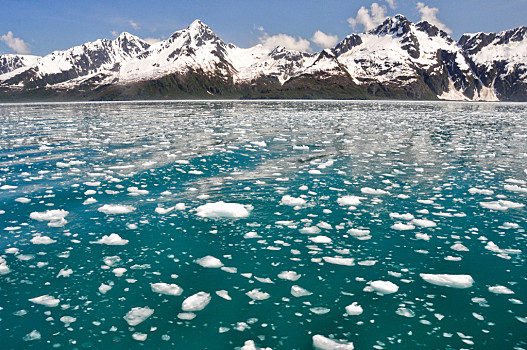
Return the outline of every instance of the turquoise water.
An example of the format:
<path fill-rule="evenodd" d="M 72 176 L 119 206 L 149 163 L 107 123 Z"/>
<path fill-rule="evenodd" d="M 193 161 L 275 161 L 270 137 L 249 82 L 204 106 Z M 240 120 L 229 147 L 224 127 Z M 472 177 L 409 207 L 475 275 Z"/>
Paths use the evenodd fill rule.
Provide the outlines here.
<path fill-rule="evenodd" d="M 312 349 L 314 334 L 351 343 L 358 349 L 527 349 L 527 289 L 525 256 L 527 200 L 527 108 L 526 104 L 369 102 L 168 102 L 140 103 L 1 105 L 0 170 L 0 335 L 3 349 L 54 348 L 236 349 L 250 339 L 259 347 L 278 349 Z M 183 300 L 199 292 L 209 293 L 211 301 L 200 311 L 182 310 Z M 427 282 L 421 274 L 464 275 L 465 284 Z M 221 201 L 238 204 L 233 212 L 204 212 L 200 206 Z M 180 295 L 159 294 L 151 288 L 157 282 L 181 287 Z M 134 308 L 143 308 L 146 319 L 136 324 L 123 318 Z M 372 287 L 373 281 L 392 282 L 390 295 Z M 361 314 L 348 315 L 345 308 L 355 302 L 363 309 Z M 306 289 L 305 296 L 292 295 L 293 285 Z"/>

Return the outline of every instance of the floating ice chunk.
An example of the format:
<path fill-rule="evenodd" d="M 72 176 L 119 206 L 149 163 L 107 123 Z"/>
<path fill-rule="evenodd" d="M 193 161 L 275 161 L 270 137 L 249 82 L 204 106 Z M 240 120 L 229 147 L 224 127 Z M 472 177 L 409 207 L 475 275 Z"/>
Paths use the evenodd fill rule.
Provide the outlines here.
<path fill-rule="evenodd" d="M 183 312 L 185 313 L 180 313 L 176 316 L 180 319 L 185 320 L 191 320 L 195 318 L 197 314 L 189 312 Z"/>
<path fill-rule="evenodd" d="M 375 189 L 367 187 L 363 187 L 365 188 L 361 188 L 361 193 L 366 194 L 373 194 L 378 195 L 389 194 L 389 192 L 381 189 Z"/>
<path fill-rule="evenodd" d="M 100 239 L 92 243 L 98 244 L 113 245 L 125 245 L 130 241 L 128 240 L 122 239 L 118 234 L 114 233 L 113 233 L 108 236 L 109 235 L 105 235 Z"/>
<path fill-rule="evenodd" d="M 286 196 L 283 196 L 280 202 L 281 204 L 291 206 L 302 206 L 306 204 L 306 201 L 302 198 L 296 198 L 289 195 L 284 195 Z"/>
<path fill-rule="evenodd" d="M 425 228 L 434 227 L 438 225 L 433 221 L 425 219 L 414 219 L 410 222 L 413 224 Z"/>
<path fill-rule="evenodd" d="M 265 292 L 260 291 L 260 289 L 254 289 L 250 291 L 245 294 L 254 300 L 265 300 L 269 298 L 270 296 L 270 294 Z"/>
<path fill-rule="evenodd" d="M 321 315 L 329 313 L 331 310 L 329 308 L 323 307 L 313 307 L 309 309 L 312 313 L 319 315 Z"/>
<path fill-rule="evenodd" d="M 106 204 L 97 209 L 99 210 L 98 211 L 109 215 L 116 214 L 125 214 L 133 212 L 136 208 L 132 206 L 124 205 L 116 205 Z"/>
<path fill-rule="evenodd" d="M 149 308 L 150 307 L 134 307 L 123 317 L 130 326 L 135 326 L 141 323 L 149 317 L 154 313 L 154 310 Z"/>
<path fill-rule="evenodd" d="M 315 237 L 310 237 L 309 239 L 315 243 L 320 243 L 327 244 L 332 243 L 332 239 L 326 236 L 317 236 Z"/>
<path fill-rule="evenodd" d="M 301 276 L 301 275 L 294 271 L 284 271 L 277 275 L 281 279 L 287 280 L 294 281 L 298 280 Z"/>
<path fill-rule="evenodd" d="M 42 245 L 46 245 L 54 243 L 58 242 L 57 241 L 50 238 L 51 237 L 45 236 L 35 236 L 29 241 L 33 244 Z"/>
<path fill-rule="evenodd" d="M 186 208 L 186 207 L 185 203 L 177 203 L 175 207 L 176 210 L 185 210 Z"/>
<path fill-rule="evenodd" d="M 144 341 L 146 340 L 148 335 L 144 333 L 136 332 L 132 334 L 133 339 L 137 341 Z"/>
<path fill-rule="evenodd" d="M 236 203 L 227 203 L 220 201 L 221 202 L 209 203 L 205 204 L 197 208 L 197 215 L 201 217 L 214 218 L 241 218 L 248 217 L 253 206 L 244 205 Z"/>
<path fill-rule="evenodd" d="M 37 297 L 28 300 L 31 302 L 49 307 L 55 307 L 59 305 L 60 301 L 59 299 L 55 298 L 52 296 L 47 295 L 44 295 Z"/>
<path fill-rule="evenodd" d="M 253 231 L 249 231 L 251 232 L 246 233 L 243 237 L 247 239 L 256 238 L 260 238 L 262 237 L 258 235 L 257 232 Z"/>
<path fill-rule="evenodd" d="M 300 297 L 312 295 L 313 293 L 297 285 L 293 285 L 291 288 L 291 294 L 296 297 Z"/>
<path fill-rule="evenodd" d="M 523 323 L 527 323 L 527 317 L 515 316 L 515 318 L 519 321 Z"/>
<path fill-rule="evenodd" d="M 429 283 L 436 285 L 441 286 L 456 288 L 462 289 L 464 288 L 468 288 L 472 287 L 473 283 L 473 278 L 469 275 L 460 275 L 438 274 L 429 274 L 421 273 L 420 275 L 422 279 Z"/>
<path fill-rule="evenodd" d="M 399 287 L 395 284 L 389 281 L 388 281 L 376 280 L 378 281 L 371 282 L 370 285 L 373 289 L 373 290 L 382 295 L 395 293 L 398 291 Z"/>
<path fill-rule="evenodd" d="M 329 223 L 322 221 L 316 225 L 319 227 L 325 229 L 332 229 L 332 227 Z"/>
<path fill-rule="evenodd" d="M 257 276 L 253 277 L 258 281 L 262 283 L 271 284 L 275 283 L 269 278 L 265 278 L 255 277 Z"/>
<path fill-rule="evenodd" d="M 470 250 L 467 247 L 460 243 L 453 244 L 450 248 L 457 251 L 461 251 L 466 252 Z"/>
<path fill-rule="evenodd" d="M 209 303 L 211 301 L 211 297 L 209 293 L 203 292 L 199 292 L 193 295 L 192 295 L 184 300 L 182 304 L 182 310 L 186 312 L 191 312 L 200 311 L 204 309 Z"/>
<path fill-rule="evenodd" d="M 91 197 L 89 198 L 87 198 L 83 203 L 83 205 L 87 205 L 92 204 L 97 202 L 97 200 L 95 198 Z"/>
<path fill-rule="evenodd" d="M 299 190 L 303 191 L 307 191 L 308 190 L 308 186 L 304 185 L 303 185 L 299 187 Z"/>
<path fill-rule="evenodd" d="M 233 299 L 229 296 L 228 291 L 224 290 L 218 290 L 220 291 L 216 291 L 216 294 L 220 297 L 226 300 L 231 300 Z"/>
<path fill-rule="evenodd" d="M 414 219 L 414 215 L 410 214 L 411 213 L 401 214 L 395 213 L 391 213 L 389 214 L 390 218 L 392 218 L 404 220 L 410 221 Z"/>
<path fill-rule="evenodd" d="M 112 285 L 108 285 L 101 283 L 101 284 L 98 289 L 100 293 L 104 294 L 108 292 L 108 291 L 112 289 Z"/>
<path fill-rule="evenodd" d="M 0 189 L 3 190 L 7 190 L 14 189 L 18 188 L 18 186 L 6 185 L 8 184 L 1 186 Z"/>
<path fill-rule="evenodd" d="M 127 188 L 127 190 L 129 193 L 129 195 L 135 196 L 140 195 L 144 195 L 149 194 L 149 192 L 148 190 L 144 190 L 140 189 L 137 187 L 131 187 Z"/>
<path fill-rule="evenodd" d="M 64 218 L 70 213 L 62 209 L 57 209 L 55 210 L 48 210 L 44 212 L 34 212 L 30 213 L 30 218 L 39 221 L 49 221 L 48 225 L 52 227 L 61 227 L 68 222 Z"/>
<path fill-rule="evenodd" d="M 419 239 L 428 241 L 430 240 L 430 236 L 427 234 L 420 233 L 416 233 L 415 235 L 416 239 Z"/>
<path fill-rule="evenodd" d="M 319 350 L 354 350 L 354 345 L 350 342 L 342 342 L 327 338 L 318 334 L 313 336 L 313 348 Z"/>
<path fill-rule="evenodd" d="M 361 199 L 366 199 L 363 197 L 361 197 L 349 195 L 350 196 L 344 196 L 337 199 L 337 203 L 342 206 L 356 206 L 360 204 L 361 204 Z"/>
<path fill-rule="evenodd" d="M 360 261 L 356 264 L 363 266 L 374 266 L 377 262 L 377 260 L 362 260 L 364 261 Z"/>
<path fill-rule="evenodd" d="M 10 270 L 7 264 L 4 259 L 0 257 L 0 275 L 4 275 L 10 273 Z"/>
<path fill-rule="evenodd" d="M 61 269 L 57 275 L 57 279 L 59 277 L 69 277 L 73 272 L 73 270 L 71 269 Z"/>
<path fill-rule="evenodd" d="M 402 230 L 411 230 L 415 229 L 415 226 L 411 224 L 397 223 L 396 223 L 390 227 L 393 229 L 398 230 L 404 231 Z"/>
<path fill-rule="evenodd" d="M 346 232 L 349 234 L 353 237 L 359 240 L 367 240 L 371 239 L 370 230 L 358 229 L 352 229 L 354 228 L 350 229 Z"/>
<path fill-rule="evenodd" d="M 41 333 L 39 332 L 40 331 L 34 330 L 24 336 L 23 339 L 24 341 L 28 341 L 39 340 L 41 339 Z"/>
<path fill-rule="evenodd" d="M 495 192 L 493 190 L 483 189 L 474 188 L 470 188 L 468 191 L 469 193 L 475 195 L 473 194 L 491 195 Z"/>
<path fill-rule="evenodd" d="M 299 230 L 301 232 L 299 233 L 308 234 L 317 234 L 321 232 L 320 228 L 319 228 L 316 226 L 307 226 L 309 227 L 305 227 Z"/>
<path fill-rule="evenodd" d="M 223 263 L 218 259 L 214 257 L 209 255 L 202 258 L 197 259 L 195 262 L 203 267 L 208 268 L 219 268 L 223 266 Z"/>
<path fill-rule="evenodd" d="M 353 266 L 355 265 L 354 258 L 350 258 L 330 257 L 323 257 L 323 260 L 328 263 L 338 265 L 349 266 Z"/>
<path fill-rule="evenodd" d="M 249 340 L 245 341 L 244 346 L 239 350 L 273 350 L 270 348 L 257 348 L 253 340 Z"/>
<path fill-rule="evenodd" d="M 160 207 L 156 207 L 155 210 L 156 213 L 161 214 L 161 215 L 166 214 L 174 210 L 176 208 L 174 207 L 164 208 Z"/>
<path fill-rule="evenodd" d="M 489 291 L 496 294 L 514 294 L 514 292 L 505 286 L 498 285 L 496 286 L 489 287 Z"/>
<path fill-rule="evenodd" d="M 480 202 L 480 205 L 485 208 L 490 209 L 504 211 L 511 209 L 524 207 L 524 204 L 514 202 L 505 200 L 497 200 L 499 201 L 484 202 Z"/>
<path fill-rule="evenodd" d="M 396 314 L 400 315 L 401 316 L 410 318 L 415 317 L 415 312 L 407 308 L 401 307 L 396 310 Z"/>
<path fill-rule="evenodd" d="M 104 257 L 103 260 L 105 264 L 105 265 L 109 266 L 113 266 L 120 262 L 121 262 L 121 258 L 118 256 L 106 256 L 108 257 Z"/>
<path fill-rule="evenodd" d="M 182 294 L 183 290 L 184 289 L 180 288 L 177 284 L 170 284 L 164 283 L 158 282 L 160 283 L 153 283 L 151 284 L 151 288 L 154 293 L 157 293 L 167 295 L 178 296 Z"/>
<path fill-rule="evenodd" d="M 70 324 L 76 322 L 77 319 L 75 317 L 69 316 L 62 316 L 60 319 L 60 321 L 64 323 L 66 327 L 69 327 Z"/>
<path fill-rule="evenodd" d="M 116 277 L 120 277 L 128 270 L 125 268 L 116 268 L 112 270 L 112 271 Z"/>
<path fill-rule="evenodd" d="M 19 248 L 13 247 L 5 249 L 5 253 L 8 254 L 17 254 L 19 252 Z"/>
<path fill-rule="evenodd" d="M 316 169 L 311 169 L 307 172 L 310 174 L 314 175 L 318 175 L 322 174 L 320 170 Z"/>
<path fill-rule="evenodd" d="M 462 259 L 461 257 L 447 256 L 443 259 L 449 261 L 461 261 Z"/>
<path fill-rule="evenodd" d="M 507 190 L 515 192 L 520 192 L 527 193 L 527 188 L 518 186 L 519 185 L 504 185 L 504 188 Z"/>
<path fill-rule="evenodd" d="M 24 197 L 20 197 L 15 199 L 16 202 L 23 203 L 23 204 L 31 202 L 31 199 L 29 198 Z"/>
<path fill-rule="evenodd" d="M 353 316 L 355 315 L 359 315 L 363 313 L 363 309 L 357 302 L 353 302 L 352 304 L 345 307 L 346 313 Z"/>

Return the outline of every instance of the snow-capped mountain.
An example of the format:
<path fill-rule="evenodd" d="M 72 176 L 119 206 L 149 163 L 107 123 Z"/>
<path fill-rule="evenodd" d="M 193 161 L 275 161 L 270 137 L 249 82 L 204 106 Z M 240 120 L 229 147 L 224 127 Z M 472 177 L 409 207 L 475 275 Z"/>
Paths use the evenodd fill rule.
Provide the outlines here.
<path fill-rule="evenodd" d="M 102 39 L 63 51 L 56 51 L 43 57 L 14 55 L 0 55 L 0 100 L 23 98 L 95 99 L 204 98 L 383 98 L 469 100 L 527 100 L 527 27 L 495 34 L 465 34 L 458 43 L 447 34 L 428 22 L 413 23 L 401 15 L 388 18 L 376 28 L 366 33 L 349 35 L 333 48 L 316 53 L 308 53 L 260 45 L 245 49 L 224 42 L 206 25 L 197 19 L 186 29 L 177 31 L 167 39 L 151 45 L 127 32 L 112 40 Z"/>

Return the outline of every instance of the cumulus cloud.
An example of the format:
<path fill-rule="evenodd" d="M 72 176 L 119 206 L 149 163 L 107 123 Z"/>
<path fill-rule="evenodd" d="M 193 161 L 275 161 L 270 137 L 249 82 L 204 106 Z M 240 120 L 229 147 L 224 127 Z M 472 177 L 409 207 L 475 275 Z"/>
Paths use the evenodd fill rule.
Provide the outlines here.
<path fill-rule="evenodd" d="M 23 40 L 19 38 L 15 37 L 11 31 L 8 31 L 8 33 L 1 36 L 0 39 L 2 41 L 10 48 L 18 54 L 29 54 L 31 50 L 30 49 L 29 44 L 27 43 Z"/>
<path fill-rule="evenodd" d="M 149 37 L 142 39 L 149 44 L 153 44 L 158 42 L 162 40 L 160 38 L 156 38 Z"/>
<path fill-rule="evenodd" d="M 316 31 L 311 39 L 311 41 L 322 48 L 327 48 L 335 46 L 338 41 L 338 36 L 336 35 L 332 35 L 323 33 L 323 32 L 319 30 L 317 31 Z"/>
<path fill-rule="evenodd" d="M 385 20 L 387 11 L 386 7 L 378 4 L 379 3 L 373 3 L 369 10 L 363 6 L 359 9 L 355 18 L 351 17 L 347 19 L 350 26 L 356 31 L 360 26 L 363 26 L 363 30 L 366 31 L 370 30 L 381 24 Z"/>
<path fill-rule="evenodd" d="M 257 26 L 255 23 L 254 25 L 254 29 L 258 31 L 262 32 L 264 31 L 264 27 L 262 26 Z"/>
<path fill-rule="evenodd" d="M 396 5 L 395 0 L 385 0 L 388 4 L 391 9 L 395 9 L 396 7 Z"/>
<path fill-rule="evenodd" d="M 132 20 L 129 20 L 129 24 L 136 30 L 138 30 L 140 28 L 138 24 Z"/>
<path fill-rule="evenodd" d="M 449 34 L 451 34 L 452 30 L 448 28 L 445 24 L 440 21 L 437 17 L 439 10 L 438 8 L 432 8 L 428 6 L 421 2 L 417 2 L 417 10 L 420 12 L 421 16 L 421 21 L 426 21 L 432 24 Z"/>
<path fill-rule="evenodd" d="M 282 46 L 289 50 L 306 51 L 310 50 L 310 44 L 309 40 L 300 37 L 296 38 L 292 36 L 285 34 L 279 34 L 270 36 L 266 33 L 258 39 L 261 44 L 268 49 L 272 49 L 278 46 Z"/>
<path fill-rule="evenodd" d="M 119 36 L 119 34 L 116 30 L 112 30 L 111 32 L 110 30 L 111 35 L 115 37 Z"/>

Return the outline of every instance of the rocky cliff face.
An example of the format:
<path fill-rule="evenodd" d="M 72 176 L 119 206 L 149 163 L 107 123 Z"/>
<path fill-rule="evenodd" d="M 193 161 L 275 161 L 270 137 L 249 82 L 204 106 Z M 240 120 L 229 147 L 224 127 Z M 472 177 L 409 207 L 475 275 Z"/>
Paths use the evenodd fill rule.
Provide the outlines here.
<path fill-rule="evenodd" d="M 526 26 L 501 33 L 481 33 L 464 35 L 458 43 L 446 33 L 427 22 L 412 23 L 401 14 L 388 18 L 378 27 L 366 33 L 349 35 L 333 48 L 316 53 L 299 52 L 279 47 L 271 48 L 260 45 L 245 49 L 224 42 L 206 25 L 197 19 L 187 28 L 176 32 L 166 40 L 150 45 L 129 33 L 124 33 L 114 40 L 99 40 L 63 51 L 57 51 L 43 57 L 8 55 L 0 56 L 0 100 L 17 99 L 90 99 L 207 98 L 372 98 L 527 101 L 527 51 Z"/>

